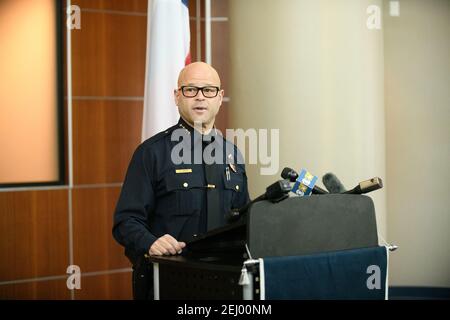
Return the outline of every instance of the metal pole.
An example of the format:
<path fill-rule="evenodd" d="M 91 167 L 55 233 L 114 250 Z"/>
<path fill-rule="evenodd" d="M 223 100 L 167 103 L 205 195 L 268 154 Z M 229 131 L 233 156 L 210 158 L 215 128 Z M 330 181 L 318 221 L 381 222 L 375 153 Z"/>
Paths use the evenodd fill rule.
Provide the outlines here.
<path fill-rule="evenodd" d="M 209 64 L 212 64 L 211 48 L 211 0 L 205 0 L 205 62 Z"/>
<path fill-rule="evenodd" d="M 159 264 L 157 263 L 153 263 L 153 267 L 154 285 L 154 300 L 160 300 L 159 280 Z"/>

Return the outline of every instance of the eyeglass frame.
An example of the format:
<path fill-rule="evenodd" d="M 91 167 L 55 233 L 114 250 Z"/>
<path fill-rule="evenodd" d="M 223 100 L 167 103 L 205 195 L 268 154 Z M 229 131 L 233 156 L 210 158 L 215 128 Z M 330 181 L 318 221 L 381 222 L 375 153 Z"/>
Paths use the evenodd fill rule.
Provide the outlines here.
<path fill-rule="evenodd" d="M 187 86 L 182 86 L 177 90 L 181 90 L 183 96 L 187 98 L 193 98 L 197 97 L 198 93 L 201 91 L 203 96 L 206 98 L 214 98 L 218 96 L 220 89 L 221 91 L 220 87 L 216 86 L 209 86 L 199 87 L 191 85 L 185 85 Z M 203 93 L 204 88 L 214 88 L 217 90 L 215 96 L 211 97 L 209 97 L 205 96 L 204 91 Z M 198 89 L 195 95 L 193 96 L 186 96 L 183 89 L 187 87 L 194 88 Z"/>

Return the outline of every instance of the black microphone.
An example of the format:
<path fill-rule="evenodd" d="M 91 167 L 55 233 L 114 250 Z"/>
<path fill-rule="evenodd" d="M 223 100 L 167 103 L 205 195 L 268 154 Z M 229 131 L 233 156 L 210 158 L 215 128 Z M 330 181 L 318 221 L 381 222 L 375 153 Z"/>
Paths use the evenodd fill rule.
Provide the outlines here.
<path fill-rule="evenodd" d="M 327 173 L 323 176 L 322 181 L 324 185 L 329 192 L 330 193 L 342 193 L 346 192 L 346 189 L 339 179 L 332 173 Z"/>
<path fill-rule="evenodd" d="M 237 209 L 232 209 L 229 213 L 227 219 L 230 221 L 236 220 L 238 218 L 246 212 L 247 212 L 250 206 L 259 201 L 266 200 L 270 201 L 274 203 L 279 202 L 283 200 L 288 197 L 288 193 L 290 192 L 291 188 L 290 184 L 288 180 L 280 180 L 270 185 L 266 188 L 266 192 L 248 203 L 244 207 Z"/>
<path fill-rule="evenodd" d="M 294 182 L 296 181 L 298 177 L 298 173 L 294 170 L 292 168 L 286 167 L 282 170 L 281 177 L 290 181 L 290 182 Z M 328 192 L 324 190 L 316 185 L 315 185 L 312 190 L 312 194 L 328 194 Z"/>
<path fill-rule="evenodd" d="M 282 171 L 281 176 L 282 178 L 287 179 L 291 182 L 295 182 L 298 177 L 298 173 L 294 170 L 288 167 L 285 167 Z"/>
<path fill-rule="evenodd" d="M 330 193 L 351 194 L 364 194 L 372 191 L 377 190 L 383 187 L 382 178 L 376 177 L 360 182 L 356 187 L 352 189 L 347 191 L 343 185 L 337 177 L 332 173 L 328 173 L 323 176 L 322 180 L 327 189 Z"/>

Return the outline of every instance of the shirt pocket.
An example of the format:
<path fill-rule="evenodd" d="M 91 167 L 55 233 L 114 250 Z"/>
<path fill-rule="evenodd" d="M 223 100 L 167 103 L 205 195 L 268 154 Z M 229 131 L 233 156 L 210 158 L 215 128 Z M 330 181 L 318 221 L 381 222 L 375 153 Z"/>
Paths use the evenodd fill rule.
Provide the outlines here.
<path fill-rule="evenodd" d="M 196 214 L 199 215 L 201 210 L 201 197 L 204 190 L 204 184 L 202 176 L 193 172 L 194 173 L 176 173 L 172 172 L 167 174 L 164 180 L 169 197 L 169 201 L 175 201 L 174 209 L 176 210 L 170 214 L 172 215 L 177 216 L 184 216 Z"/>
<path fill-rule="evenodd" d="M 230 170 L 225 169 L 223 176 L 224 188 L 225 189 L 224 196 L 224 204 L 223 204 L 225 212 L 229 212 L 232 209 L 239 209 L 236 206 L 237 200 L 244 190 L 244 174 L 239 172 L 234 172 Z"/>

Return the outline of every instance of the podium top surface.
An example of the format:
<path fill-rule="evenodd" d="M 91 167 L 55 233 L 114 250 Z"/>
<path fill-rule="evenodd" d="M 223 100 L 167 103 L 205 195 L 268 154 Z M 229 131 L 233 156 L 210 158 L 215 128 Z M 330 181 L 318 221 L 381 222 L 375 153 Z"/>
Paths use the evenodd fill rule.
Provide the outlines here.
<path fill-rule="evenodd" d="M 234 256 L 230 256 L 228 257 L 224 256 L 216 257 L 211 256 L 201 257 L 193 255 L 188 253 L 180 255 L 172 256 L 151 256 L 147 258 L 147 261 L 151 263 L 157 263 L 163 265 L 171 265 L 187 267 L 199 269 L 211 270 L 230 271 L 240 271 L 242 267 L 243 263 L 245 259 L 238 259 Z"/>

